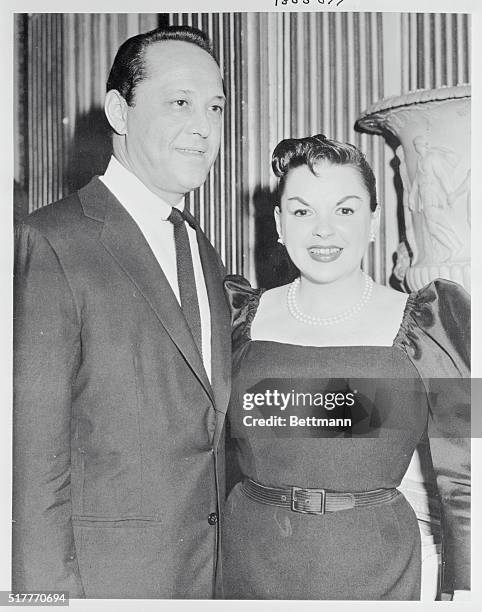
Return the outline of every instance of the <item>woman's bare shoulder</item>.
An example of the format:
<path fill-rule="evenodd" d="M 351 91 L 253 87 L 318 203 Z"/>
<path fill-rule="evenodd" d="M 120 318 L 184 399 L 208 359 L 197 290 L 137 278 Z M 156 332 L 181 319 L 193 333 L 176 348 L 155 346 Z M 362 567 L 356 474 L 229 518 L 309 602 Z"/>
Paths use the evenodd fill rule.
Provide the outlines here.
<path fill-rule="evenodd" d="M 386 286 L 375 283 L 373 291 L 373 302 L 377 307 L 392 308 L 402 306 L 405 304 L 408 298 L 408 294 L 398 291 Z"/>
<path fill-rule="evenodd" d="M 265 302 L 273 302 L 277 303 L 280 299 L 284 299 L 286 297 L 287 291 L 289 285 L 283 285 L 278 287 L 277 287 L 266 290 L 263 293 L 263 298 Z"/>
<path fill-rule="evenodd" d="M 256 314 L 255 323 L 261 322 L 264 326 L 268 320 L 273 322 L 273 319 L 277 319 L 286 307 L 286 294 L 288 285 L 277 287 L 264 291 L 261 297 L 257 312 Z"/>

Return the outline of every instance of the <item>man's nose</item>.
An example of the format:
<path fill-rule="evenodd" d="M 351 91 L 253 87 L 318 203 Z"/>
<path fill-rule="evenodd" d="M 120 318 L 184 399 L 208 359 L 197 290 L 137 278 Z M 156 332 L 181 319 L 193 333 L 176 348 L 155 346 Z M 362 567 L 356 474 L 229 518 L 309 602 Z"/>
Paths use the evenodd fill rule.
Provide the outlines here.
<path fill-rule="evenodd" d="M 211 127 L 207 113 L 205 109 L 198 108 L 200 109 L 195 109 L 192 115 L 190 127 L 193 133 L 198 134 L 203 138 L 208 138 L 211 128 Z"/>

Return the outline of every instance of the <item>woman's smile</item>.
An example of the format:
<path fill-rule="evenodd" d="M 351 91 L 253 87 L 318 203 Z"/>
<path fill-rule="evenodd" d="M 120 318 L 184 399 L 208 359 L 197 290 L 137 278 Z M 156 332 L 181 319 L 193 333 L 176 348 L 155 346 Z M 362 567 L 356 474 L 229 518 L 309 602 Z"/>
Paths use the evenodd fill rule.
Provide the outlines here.
<path fill-rule="evenodd" d="M 339 247 L 333 246 L 313 246 L 308 248 L 308 253 L 312 259 L 318 262 L 327 263 L 332 262 L 339 258 L 342 253 L 343 249 Z"/>

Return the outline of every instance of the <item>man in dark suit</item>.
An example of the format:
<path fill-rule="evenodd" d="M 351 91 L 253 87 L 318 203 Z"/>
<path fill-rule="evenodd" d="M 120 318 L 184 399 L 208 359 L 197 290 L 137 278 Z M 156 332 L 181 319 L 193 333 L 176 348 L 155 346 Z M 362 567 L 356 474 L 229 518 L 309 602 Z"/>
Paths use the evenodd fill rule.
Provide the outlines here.
<path fill-rule="evenodd" d="M 230 339 L 229 316 L 222 288 L 223 269 L 220 259 L 191 215 L 184 208 L 184 195 L 203 184 L 219 150 L 224 100 L 222 78 L 205 34 L 190 27 L 158 29 L 129 39 L 119 49 L 108 80 L 105 111 L 113 131 L 113 156 L 104 176 L 95 178 L 78 192 L 29 216 L 19 228 L 15 277 L 13 559 L 13 590 L 22 592 L 64 590 L 78 598 L 211 598 L 215 594 L 218 562 L 220 504 L 223 497 L 223 423 L 229 395 Z"/>

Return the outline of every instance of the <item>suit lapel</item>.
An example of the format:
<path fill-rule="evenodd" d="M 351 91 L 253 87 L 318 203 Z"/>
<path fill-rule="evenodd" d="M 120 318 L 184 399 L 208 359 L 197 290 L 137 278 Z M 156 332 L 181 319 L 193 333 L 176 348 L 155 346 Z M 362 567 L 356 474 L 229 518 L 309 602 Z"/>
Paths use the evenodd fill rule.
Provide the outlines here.
<path fill-rule="evenodd" d="M 213 403 L 215 399 L 199 353 L 179 304 L 161 268 L 141 231 L 132 218 L 100 180 L 96 178 L 83 189 L 79 191 L 79 197 L 86 215 L 103 222 L 103 227 L 100 239 L 106 249 L 116 261 L 150 306 L 163 326 L 187 361 Z"/>

